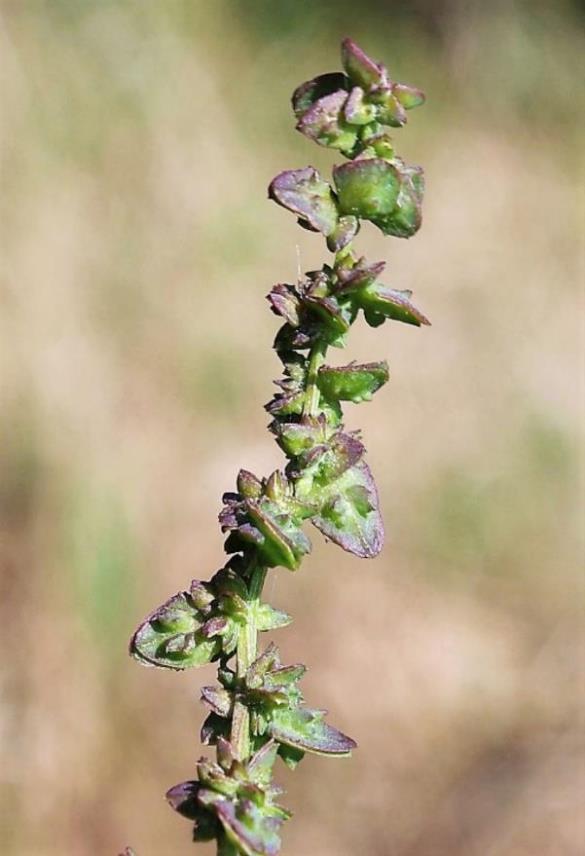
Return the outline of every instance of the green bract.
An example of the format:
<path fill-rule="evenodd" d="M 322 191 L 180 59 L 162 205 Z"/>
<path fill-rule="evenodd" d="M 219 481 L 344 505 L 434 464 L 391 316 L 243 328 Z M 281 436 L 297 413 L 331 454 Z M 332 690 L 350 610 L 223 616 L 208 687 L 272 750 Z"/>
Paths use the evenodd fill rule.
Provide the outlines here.
<path fill-rule="evenodd" d="M 208 713 L 201 731 L 201 742 L 216 749 L 217 761 L 199 760 L 195 778 L 172 788 L 166 795 L 171 806 L 194 824 L 193 841 L 217 841 L 218 856 L 276 856 L 280 851 L 280 826 L 291 815 L 275 802 L 281 790 L 272 784 L 272 770 L 277 758 L 293 769 L 307 753 L 342 757 L 350 754 L 356 743 L 325 721 L 325 711 L 305 707 L 299 684 L 306 668 L 302 665 L 283 666 L 273 643 L 258 655 L 257 633 L 283 628 L 292 621 L 288 614 L 260 599 L 267 570 L 278 566 L 295 572 L 312 546 L 303 528 L 310 521 L 325 537 L 356 557 L 373 558 L 383 548 L 384 532 L 377 490 L 359 433 L 344 430 L 342 402 L 367 402 L 389 379 L 385 360 L 336 366 L 325 364 L 327 349 L 344 347 L 351 327 L 361 315 L 372 328 L 390 320 L 418 326 L 430 323 L 411 301 L 411 293 L 382 284 L 383 262 L 371 263 L 355 254 L 352 245 L 363 221 L 371 222 L 387 235 L 410 238 L 420 227 L 424 182 L 421 167 L 408 166 L 395 154 L 391 129 L 406 124 L 406 111 L 424 102 L 421 90 L 391 80 L 385 66 L 372 60 L 349 38 L 342 43 L 342 72 L 324 74 L 299 86 L 292 97 L 297 129 L 314 142 L 341 152 L 349 160 L 334 167 L 332 185 L 311 166 L 279 173 L 270 184 L 269 197 L 296 216 L 300 225 L 324 236 L 333 258 L 318 270 L 307 272 L 296 284 L 277 283 L 267 296 L 272 310 L 283 321 L 273 344 L 284 368 L 276 393 L 265 407 L 271 416 L 269 428 L 287 459 L 286 467 L 263 479 L 240 469 L 234 492 L 225 493 L 219 521 L 226 538 L 227 564 L 207 582 L 195 580 L 148 615 L 131 638 L 130 653 L 145 665 L 180 670 L 217 661 L 219 684 L 202 687 L 201 696 Z"/>
<path fill-rule="evenodd" d="M 388 366 L 386 361 L 361 365 L 351 364 L 347 366 L 335 368 L 323 366 L 319 369 L 318 380 L 319 389 L 325 397 L 331 400 L 359 402 L 371 399 L 372 395 L 388 380 Z"/>
<path fill-rule="evenodd" d="M 379 158 L 352 161 L 334 168 L 334 178 L 337 191 L 339 208 L 345 214 L 350 214 L 376 222 L 390 215 L 395 210 L 400 187 L 400 179 L 394 164 Z"/>

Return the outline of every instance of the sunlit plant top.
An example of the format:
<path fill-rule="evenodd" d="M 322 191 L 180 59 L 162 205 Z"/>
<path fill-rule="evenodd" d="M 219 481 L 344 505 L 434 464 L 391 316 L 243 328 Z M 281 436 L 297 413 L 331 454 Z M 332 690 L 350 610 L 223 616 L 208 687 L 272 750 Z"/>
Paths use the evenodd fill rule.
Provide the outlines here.
<path fill-rule="evenodd" d="M 171 788 L 166 795 L 171 807 L 192 822 L 194 842 L 216 841 L 218 856 L 276 856 L 281 849 L 280 829 L 291 813 L 278 803 L 283 791 L 273 783 L 273 768 L 278 758 L 292 769 L 309 753 L 346 758 L 357 744 L 326 721 L 324 711 L 307 706 L 299 686 L 306 666 L 283 664 L 274 643 L 258 649 L 258 634 L 286 627 L 293 618 L 261 599 L 267 570 L 279 566 L 295 572 L 312 546 L 303 526 L 309 522 L 331 541 L 360 558 L 372 558 L 380 552 L 385 539 L 377 492 L 359 432 L 343 430 L 342 402 L 366 402 L 388 381 L 386 361 L 332 367 L 324 361 L 329 347 L 344 348 L 350 328 L 361 313 L 372 328 L 391 320 L 418 326 L 430 323 L 411 302 L 411 292 L 392 289 L 380 281 L 385 262 L 370 262 L 356 254 L 352 245 L 363 221 L 370 221 L 386 235 L 409 238 L 419 230 L 424 182 L 422 168 L 407 165 L 395 153 L 391 130 L 407 123 L 407 111 L 425 102 L 421 90 L 392 81 L 385 66 L 370 59 L 351 39 L 345 39 L 341 51 L 343 71 L 324 74 L 299 86 L 292 98 L 297 130 L 320 145 L 338 150 L 348 160 L 334 167 L 332 184 L 311 167 L 282 172 L 270 183 L 269 197 L 295 215 L 301 227 L 323 234 L 332 257 L 320 270 L 307 272 L 296 284 L 277 284 L 267 296 L 272 310 L 283 321 L 273 345 L 284 367 L 276 394 L 265 407 L 271 418 L 269 428 L 287 459 L 286 466 L 263 479 L 243 469 L 237 475 L 235 491 L 224 494 L 219 520 L 229 558 L 223 568 L 207 581 L 195 580 L 152 612 L 139 626 L 130 643 L 131 654 L 144 665 L 177 670 L 217 662 L 217 685 L 202 687 L 201 696 L 208 713 L 201 730 L 201 742 L 215 749 L 215 760 L 200 758 L 191 779 Z"/>

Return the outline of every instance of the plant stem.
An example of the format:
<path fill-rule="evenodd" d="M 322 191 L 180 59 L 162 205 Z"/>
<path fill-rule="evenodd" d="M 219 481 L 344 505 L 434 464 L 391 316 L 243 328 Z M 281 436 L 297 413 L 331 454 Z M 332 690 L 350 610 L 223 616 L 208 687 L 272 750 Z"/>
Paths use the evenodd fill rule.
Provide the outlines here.
<path fill-rule="evenodd" d="M 249 585 L 248 614 L 246 624 L 240 629 L 236 657 L 236 669 L 238 678 L 243 679 L 249 667 L 256 658 L 257 650 L 257 629 L 256 610 L 259 602 L 267 571 L 265 567 L 257 565 L 252 569 Z M 231 741 L 235 757 L 242 761 L 246 760 L 250 755 L 250 720 L 248 708 L 243 702 L 236 699 L 232 719 Z"/>
<path fill-rule="evenodd" d="M 319 369 L 323 362 L 327 349 L 327 344 L 322 340 L 318 340 L 312 347 L 309 354 L 309 362 L 307 376 L 307 382 L 303 412 L 303 416 L 317 416 L 319 409 L 319 389 L 317 380 Z"/>
<path fill-rule="evenodd" d="M 217 856 L 239 856 L 240 852 L 236 845 L 232 844 L 225 835 L 224 835 L 218 843 Z"/>

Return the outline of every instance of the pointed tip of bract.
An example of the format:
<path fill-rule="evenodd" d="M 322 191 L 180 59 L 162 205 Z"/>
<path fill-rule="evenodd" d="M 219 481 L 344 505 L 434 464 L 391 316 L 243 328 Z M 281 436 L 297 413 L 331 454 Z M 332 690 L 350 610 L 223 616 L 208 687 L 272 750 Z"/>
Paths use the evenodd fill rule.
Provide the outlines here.
<path fill-rule="evenodd" d="M 373 61 L 351 38 L 347 37 L 341 42 L 341 59 L 344 70 L 352 83 L 361 87 L 365 90 L 369 90 L 374 87 L 384 87 L 389 83 L 386 67 L 381 63 Z"/>

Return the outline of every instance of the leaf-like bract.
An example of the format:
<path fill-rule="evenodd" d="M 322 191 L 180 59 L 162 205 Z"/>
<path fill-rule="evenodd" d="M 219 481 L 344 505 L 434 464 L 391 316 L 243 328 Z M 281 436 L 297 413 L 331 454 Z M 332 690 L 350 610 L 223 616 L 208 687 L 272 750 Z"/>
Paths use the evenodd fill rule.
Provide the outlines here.
<path fill-rule="evenodd" d="M 274 715 L 270 727 L 270 732 L 273 738 L 282 743 L 300 750 L 314 754 L 344 756 L 349 755 L 356 746 L 356 742 L 324 721 L 324 715 L 322 711 L 315 711 L 304 708 L 278 710 Z"/>
<path fill-rule="evenodd" d="M 327 398 L 348 401 L 355 403 L 370 400 L 373 394 L 388 381 L 388 364 L 384 361 L 358 365 L 352 364 L 341 367 L 333 367 L 325 366 L 320 368 L 318 378 L 319 389 Z"/>
<path fill-rule="evenodd" d="M 335 481 L 323 490 L 324 501 L 318 514 L 313 517 L 311 522 L 329 539 L 354 555 L 364 558 L 376 557 L 382 548 L 384 537 L 384 529 L 379 507 L 377 490 L 370 469 L 363 460 L 348 469 Z"/>
<path fill-rule="evenodd" d="M 328 183 L 322 180 L 317 170 L 312 167 L 282 172 L 271 183 L 269 189 L 269 195 L 272 199 L 298 216 L 299 220 L 312 230 L 328 235 L 334 231 L 338 221 L 338 213 L 335 199 Z"/>
<path fill-rule="evenodd" d="M 207 638 L 201 633 L 202 622 L 200 614 L 193 605 L 189 595 L 184 592 L 179 592 L 149 615 L 138 628 L 131 640 L 130 651 L 135 658 L 145 665 L 180 670 L 209 663 L 218 656 L 221 650 L 221 641 L 218 637 Z"/>

